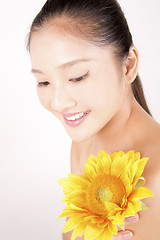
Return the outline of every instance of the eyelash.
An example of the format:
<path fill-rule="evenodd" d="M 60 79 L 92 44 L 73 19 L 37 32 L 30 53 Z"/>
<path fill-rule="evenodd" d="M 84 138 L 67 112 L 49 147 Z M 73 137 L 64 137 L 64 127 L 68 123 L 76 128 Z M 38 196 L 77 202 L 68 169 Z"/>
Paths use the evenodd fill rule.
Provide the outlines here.
<path fill-rule="evenodd" d="M 49 85 L 49 82 L 45 81 L 46 82 L 39 82 L 38 85 L 40 87 Z"/>
<path fill-rule="evenodd" d="M 87 73 L 80 77 L 71 79 L 69 81 L 75 82 L 76 83 L 84 80 L 88 75 L 89 71 Z"/>
<path fill-rule="evenodd" d="M 69 79 L 69 81 L 71 81 L 75 83 L 82 81 L 88 76 L 89 70 L 87 73 L 80 77 L 76 78 Z M 38 85 L 39 87 L 46 86 L 50 84 L 50 83 L 46 81 L 44 82 L 39 82 Z"/>

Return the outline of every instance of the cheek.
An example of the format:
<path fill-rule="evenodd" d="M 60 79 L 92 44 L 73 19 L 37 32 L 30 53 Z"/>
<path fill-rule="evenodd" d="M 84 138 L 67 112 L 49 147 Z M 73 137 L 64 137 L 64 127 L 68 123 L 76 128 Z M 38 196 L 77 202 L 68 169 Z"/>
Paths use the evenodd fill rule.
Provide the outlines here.
<path fill-rule="evenodd" d="M 50 98 L 48 93 L 47 95 L 47 91 L 39 88 L 37 86 L 37 94 L 40 102 L 42 106 L 48 110 L 52 110 L 50 108 Z"/>
<path fill-rule="evenodd" d="M 121 94 L 121 88 L 120 84 L 117 84 L 112 78 L 112 81 L 108 81 L 106 78 L 105 81 L 99 81 L 99 83 L 97 84 L 91 85 L 88 89 L 87 94 L 84 90 L 84 93 L 82 97 L 83 102 L 86 103 L 87 103 L 94 108 L 95 107 L 100 109 L 104 107 L 109 106 L 107 107 L 114 105 L 118 101 L 116 100 L 120 100 Z"/>

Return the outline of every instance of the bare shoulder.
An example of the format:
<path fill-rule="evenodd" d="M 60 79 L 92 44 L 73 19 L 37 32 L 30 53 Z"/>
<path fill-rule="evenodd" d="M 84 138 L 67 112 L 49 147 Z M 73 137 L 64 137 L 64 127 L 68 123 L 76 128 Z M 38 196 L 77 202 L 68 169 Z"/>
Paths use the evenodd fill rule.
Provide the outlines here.
<path fill-rule="evenodd" d="M 139 222 L 129 226 L 129 230 L 130 229 L 135 233 L 133 239 L 140 240 L 142 240 L 159 239 L 160 233 L 159 223 L 160 221 L 160 196 L 159 192 L 160 180 L 160 126 L 158 123 L 154 123 L 150 125 L 150 129 L 146 129 L 147 135 L 145 135 L 144 143 L 142 149 L 142 153 L 143 157 L 149 157 L 149 159 L 146 165 L 143 175 L 145 177 L 146 181 L 146 182 L 145 186 L 149 188 L 153 192 L 154 196 L 143 200 L 142 201 L 149 206 L 149 210 L 145 211 L 140 211 L 140 218 Z"/>
<path fill-rule="evenodd" d="M 156 166 L 156 169 L 160 169 L 160 123 L 159 125 L 156 121 L 153 125 L 153 127 L 151 124 L 149 131 L 148 130 L 148 135 L 146 141 L 145 140 L 146 146 L 144 144 L 144 153 L 149 157 L 152 162 L 152 167 Z"/>
<path fill-rule="evenodd" d="M 153 190 L 155 197 L 154 196 L 153 200 L 157 201 L 159 208 L 159 212 L 160 210 L 160 205 L 158 202 L 160 202 L 159 188 L 160 184 L 160 126 L 157 122 L 153 128 L 151 126 L 150 134 L 148 135 L 148 139 L 145 143 L 143 149 L 143 155 L 146 155 L 143 157 L 149 157 L 149 159 L 145 168 L 144 173 L 144 177 L 146 178 L 148 187 L 150 187 L 152 191 Z M 159 217 L 160 219 L 160 214 Z"/>

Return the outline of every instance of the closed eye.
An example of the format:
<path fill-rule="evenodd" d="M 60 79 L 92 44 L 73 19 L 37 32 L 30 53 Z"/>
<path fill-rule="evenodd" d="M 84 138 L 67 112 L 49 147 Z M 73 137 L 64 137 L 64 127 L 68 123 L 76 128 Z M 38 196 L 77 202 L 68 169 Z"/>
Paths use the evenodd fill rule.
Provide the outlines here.
<path fill-rule="evenodd" d="M 44 81 L 46 82 L 39 82 L 38 85 L 39 87 L 44 86 L 46 86 L 50 84 L 48 81 Z"/>
<path fill-rule="evenodd" d="M 84 80 L 87 76 L 88 76 L 89 70 L 87 73 L 82 76 L 81 76 L 77 78 L 73 78 L 68 81 L 77 82 Z"/>
<path fill-rule="evenodd" d="M 79 82 L 85 79 L 88 75 L 89 71 L 87 73 L 82 76 L 81 76 L 77 78 L 74 78 L 68 80 L 74 82 Z M 48 86 L 50 83 L 47 81 L 43 81 L 45 82 L 38 82 L 38 86 L 40 87 L 44 86 Z"/>

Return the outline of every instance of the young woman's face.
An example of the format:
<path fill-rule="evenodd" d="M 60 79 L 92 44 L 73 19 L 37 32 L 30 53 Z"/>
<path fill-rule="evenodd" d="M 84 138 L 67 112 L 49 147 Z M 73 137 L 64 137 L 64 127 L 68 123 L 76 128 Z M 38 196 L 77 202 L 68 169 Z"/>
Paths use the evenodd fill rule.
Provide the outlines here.
<path fill-rule="evenodd" d="M 33 33 L 32 35 L 30 47 L 31 60 L 32 64 L 32 70 L 37 80 L 37 91 L 41 104 L 58 118 L 62 123 L 68 134 L 73 141 L 83 141 L 92 136 L 99 133 L 118 113 L 122 111 L 124 105 L 126 100 L 126 85 L 122 68 L 116 61 L 111 48 L 107 47 L 103 48 L 93 45 L 88 42 L 68 34 L 61 34 L 50 28 Z"/>

